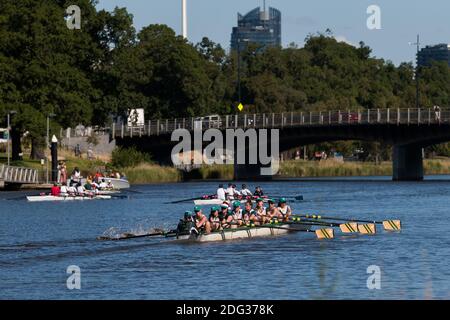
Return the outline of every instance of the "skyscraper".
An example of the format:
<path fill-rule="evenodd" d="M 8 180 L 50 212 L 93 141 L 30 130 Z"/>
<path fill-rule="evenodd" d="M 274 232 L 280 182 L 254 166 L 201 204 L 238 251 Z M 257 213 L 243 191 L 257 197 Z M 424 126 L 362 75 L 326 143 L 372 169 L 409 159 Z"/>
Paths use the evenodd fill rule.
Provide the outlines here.
<path fill-rule="evenodd" d="M 427 46 L 421 50 L 418 54 L 417 58 L 417 62 L 419 66 L 430 66 L 432 61 L 443 61 L 447 62 L 450 67 L 450 44 L 439 44 L 432 46 Z"/>
<path fill-rule="evenodd" d="M 256 43 L 262 45 L 263 47 L 272 46 L 281 46 L 281 12 L 274 8 L 270 7 L 268 11 L 264 8 L 263 12 L 259 6 L 258 7 L 249 12 L 244 16 L 238 13 L 238 26 L 233 28 L 231 39 L 231 46 L 232 50 L 237 50 L 240 46 L 240 49 L 244 48 L 244 43 Z"/>

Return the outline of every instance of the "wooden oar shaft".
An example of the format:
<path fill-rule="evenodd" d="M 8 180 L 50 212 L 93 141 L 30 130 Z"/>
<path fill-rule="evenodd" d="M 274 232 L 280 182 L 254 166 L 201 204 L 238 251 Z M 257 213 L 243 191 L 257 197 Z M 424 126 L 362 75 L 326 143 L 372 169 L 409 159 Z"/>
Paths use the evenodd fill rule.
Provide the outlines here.
<path fill-rule="evenodd" d="M 353 222 L 370 223 L 380 224 L 384 223 L 380 221 L 366 220 L 355 219 L 336 217 L 331 217 L 316 215 L 292 215 L 295 217 L 305 218 L 309 219 L 320 220 L 329 220 L 342 221 Z"/>

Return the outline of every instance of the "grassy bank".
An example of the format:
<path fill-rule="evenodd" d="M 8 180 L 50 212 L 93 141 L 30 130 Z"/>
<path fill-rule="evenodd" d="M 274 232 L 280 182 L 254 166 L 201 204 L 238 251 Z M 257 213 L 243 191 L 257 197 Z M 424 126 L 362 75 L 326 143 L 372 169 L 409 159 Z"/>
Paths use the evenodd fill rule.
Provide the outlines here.
<path fill-rule="evenodd" d="M 142 164 L 138 166 L 133 168 L 126 168 L 122 170 L 128 178 L 131 184 L 159 183 L 178 182 L 182 180 L 182 176 L 181 172 L 174 168 L 170 167 L 164 167 L 156 165 L 150 164 Z"/>
<path fill-rule="evenodd" d="M 359 176 L 388 176 L 392 175 L 392 162 L 383 162 L 379 164 L 368 162 L 338 162 L 330 160 L 326 161 L 308 161 L 298 160 L 296 161 L 286 161 L 281 164 L 279 173 L 279 177 L 286 178 L 290 177 L 294 178 L 307 177 L 336 177 Z M 131 184 L 162 183 L 179 182 L 183 180 L 183 174 L 175 168 L 169 167 L 165 167 L 153 164 L 145 163 L 138 166 L 120 169 L 128 178 Z M 233 180 L 233 165 L 214 165 L 212 166 L 204 166 L 198 170 L 195 175 L 195 179 L 204 180 Z M 94 173 L 98 169 L 103 167 L 107 164 L 103 161 L 97 160 L 92 161 L 85 159 L 81 159 L 66 155 L 66 163 L 70 173 L 75 166 L 79 168 L 84 176 Z M 450 159 L 424 160 L 424 170 L 426 175 L 450 174 Z M 31 160 L 26 157 L 23 161 L 13 162 L 12 165 L 28 167 L 39 169 L 42 177 L 44 177 L 45 169 L 38 160 Z M 7 158 L 0 156 L 0 163 L 5 163 Z"/>
<path fill-rule="evenodd" d="M 392 162 L 384 162 L 377 164 L 370 162 L 345 162 L 343 163 L 329 160 L 329 161 L 301 161 L 287 161 L 282 163 L 280 169 L 280 176 L 285 177 L 335 177 L 358 176 L 392 176 Z M 424 171 L 426 175 L 450 174 L 450 159 L 428 160 L 424 160 Z"/>

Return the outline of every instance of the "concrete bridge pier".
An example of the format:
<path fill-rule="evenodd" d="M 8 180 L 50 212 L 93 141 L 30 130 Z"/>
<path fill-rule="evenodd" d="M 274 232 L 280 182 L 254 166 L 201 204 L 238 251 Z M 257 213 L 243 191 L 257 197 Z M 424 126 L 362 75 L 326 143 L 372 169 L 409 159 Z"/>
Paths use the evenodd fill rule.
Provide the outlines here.
<path fill-rule="evenodd" d="M 395 145 L 393 149 L 393 181 L 421 181 L 424 179 L 423 162 L 422 147 L 417 145 Z"/>
<path fill-rule="evenodd" d="M 268 175 L 261 175 L 261 169 L 265 167 L 259 164 L 248 164 L 242 165 L 234 164 L 234 180 L 239 181 L 253 181 L 257 180 L 262 181 L 268 181 L 272 180 L 272 176 Z"/>

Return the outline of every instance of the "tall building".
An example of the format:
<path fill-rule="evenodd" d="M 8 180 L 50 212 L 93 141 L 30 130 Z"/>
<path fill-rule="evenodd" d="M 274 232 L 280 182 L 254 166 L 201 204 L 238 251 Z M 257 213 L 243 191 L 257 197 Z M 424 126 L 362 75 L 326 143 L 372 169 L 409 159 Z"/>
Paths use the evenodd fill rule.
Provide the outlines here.
<path fill-rule="evenodd" d="M 233 28 L 231 39 L 231 46 L 232 50 L 243 49 L 247 43 L 254 43 L 262 45 L 263 47 L 272 46 L 281 46 L 281 12 L 274 8 L 270 7 L 268 11 L 264 8 L 263 12 L 259 6 L 258 7 L 249 12 L 244 16 L 238 13 L 238 26 Z"/>
<path fill-rule="evenodd" d="M 432 46 L 427 46 L 419 51 L 417 58 L 418 66 L 430 66 L 432 61 L 446 61 L 450 67 L 450 44 L 439 44 Z"/>

